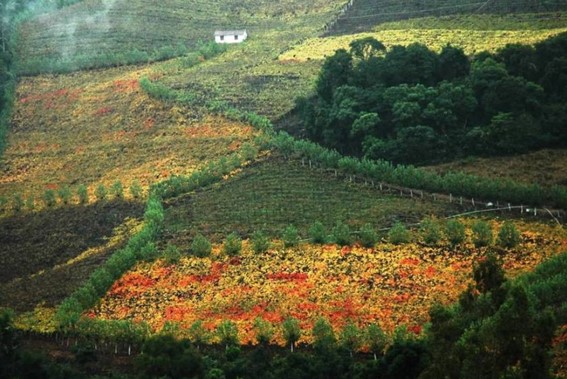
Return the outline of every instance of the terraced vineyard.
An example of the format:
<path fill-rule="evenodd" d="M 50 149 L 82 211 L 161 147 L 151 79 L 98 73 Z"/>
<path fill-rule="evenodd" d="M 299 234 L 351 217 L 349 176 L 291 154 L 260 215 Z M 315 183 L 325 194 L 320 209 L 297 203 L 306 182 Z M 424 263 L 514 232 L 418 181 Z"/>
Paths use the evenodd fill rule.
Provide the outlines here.
<path fill-rule="evenodd" d="M 282 230 L 290 224 L 294 224 L 306 239 L 308 227 L 316 221 L 322 222 L 329 230 L 338 221 L 349 223 L 355 230 L 367 222 L 382 228 L 388 228 L 396 221 L 417 222 L 428 214 L 456 214 L 458 210 L 443 203 L 424 202 L 416 199 L 405 199 L 392 194 L 380 193 L 379 188 L 346 182 L 341 178 L 335 178 L 332 173 L 312 170 L 298 162 L 272 158 L 246 170 L 218 187 L 175 199 L 167 205 L 166 218 L 166 230 L 172 243 L 184 245 L 199 232 L 209 236 L 218 241 L 231 232 L 236 231 L 243 235 L 248 235 L 257 230 L 262 230 L 274 236 L 279 236 Z"/>
<path fill-rule="evenodd" d="M 391 337 L 396 326 L 405 325 L 413 333 L 420 334 L 423 326 L 429 319 L 427 309 L 435 303 L 448 304 L 457 300 L 459 294 L 472 282 L 471 273 L 472 264 L 482 256 L 484 250 L 475 248 L 470 242 L 458 247 L 459 252 L 443 243 L 435 247 L 414 243 L 396 246 L 386 243 L 380 243 L 372 248 L 303 244 L 294 248 L 285 248 L 277 241 L 266 253 L 254 253 L 246 241 L 242 253 L 237 257 L 230 257 L 222 252 L 222 246 L 214 245 L 212 257 L 199 258 L 192 256 L 183 256 L 177 264 L 170 264 L 163 260 L 140 264 L 117 281 L 98 305 L 87 313 L 91 317 L 113 320 L 128 319 L 147 322 L 152 330 L 159 331 L 168 322 L 178 326 L 176 333 L 186 337 L 192 336 L 191 326 L 199 320 L 216 343 L 220 342 L 213 332 L 221 322 L 229 320 L 235 323 L 238 331 L 238 339 L 241 344 L 255 344 L 255 320 L 259 317 L 272 325 L 276 331 L 270 342 L 284 346 L 285 340 L 280 332 L 282 322 L 289 316 L 299 321 L 302 332 L 299 343 L 313 343 L 311 331 L 315 322 L 322 316 L 329 321 L 337 334 L 349 321 L 362 328 L 372 323 L 379 323 Z M 561 251 L 564 234 L 563 230 L 538 224 L 522 224 L 522 244 L 513 249 L 500 251 L 504 265 L 512 277 L 531 269 L 537 264 Z M 185 252 L 188 247 L 180 244 L 180 251 Z"/>
<path fill-rule="evenodd" d="M 203 115 L 199 110 L 185 108 L 151 99 L 139 88 L 138 80 L 144 75 L 154 76 L 149 68 L 129 68 L 87 72 L 55 77 L 43 76 L 22 79 L 18 88 L 12 129 L 2 165 L 3 174 L 0 180 L 0 195 L 11 201 L 15 193 L 25 199 L 33 195 L 38 202 L 46 189 L 56 190 L 63 186 L 70 186 L 74 193 L 80 184 L 87 185 L 92 199 L 95 187 L 103 183 L 108 189 L 118 179 L 126 190 L 135 180 L 145 186 L 175 174 L 186 174 L 210 160 L 223 156 L 254 136 L 251 126 L 217 117 Z"/>

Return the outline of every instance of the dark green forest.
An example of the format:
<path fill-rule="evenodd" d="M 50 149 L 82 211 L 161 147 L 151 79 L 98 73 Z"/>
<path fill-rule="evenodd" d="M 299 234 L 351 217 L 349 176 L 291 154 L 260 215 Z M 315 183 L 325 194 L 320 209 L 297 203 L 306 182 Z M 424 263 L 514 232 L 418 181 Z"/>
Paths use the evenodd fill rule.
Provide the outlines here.
<path fill-rule="evenodd" d="M 387 50 L 380 42 L 370 37 L 352 42 L 349 51 L 341 49 L 326 59 L 318 78 L 314 97 L 298 99 L 298 107 L 308 138 L 343 153 L 373 159 L 385 159 L 396 163 L 423 164 L 445 161 L 468 156 L 489 156 L 521 153 L 544 147 L 567 146 L 567 32 L 532 46 L 516 44 L 509 45 L 493 54 L 484 52 L 468 58 L 460 48 L 448 45 L 437 53 L 420 44 L 393 47 Z"/>

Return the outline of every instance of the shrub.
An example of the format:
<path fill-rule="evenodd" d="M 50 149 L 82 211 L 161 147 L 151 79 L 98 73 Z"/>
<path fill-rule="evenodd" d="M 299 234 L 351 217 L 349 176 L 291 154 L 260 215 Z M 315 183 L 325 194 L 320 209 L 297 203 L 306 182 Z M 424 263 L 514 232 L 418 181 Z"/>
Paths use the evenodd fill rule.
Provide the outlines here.
<path fill-rule="evenodd" d="M 241 156 L 242 160 L 247 161 L 249 161 L 255 159 L 258 154 L 258 150 L 255 146 L 248 142 L 246 142 L 242 145 L 241 152 Z"/>
<path fill-rule="evenodd" d="M 166 263 L 170 265 L 177 264 L 181 258 L 181 254 L 180 250 L 176 246 L 172 244 L 168 244 L 165 249 L 163 254 L 163 258 Z"/>
<path fill-rule="evenodd" d="M 327 320 L 323 318 L 319 318 L 315 323 L 312 330 L 312 333 L 314 341 L 313 344 L 315 349 L 325 349 L 333 347 L 336 343 L 336 338 L 333 330 L 331 325 Z"/>
<path fill-rule="evenodd" d="M 77 190 L 77 194 L 79 199 L 79 203 L 83 205 L 88 203 L 89 198 L 88 194 L 88 190 L 86 186 L 83 184 L 79 186 Z"/>
<path fill-rule="evenodd" d="M 4 196 L 0 196 L 0 212 L 2 212 L 6 211 L 6 209 L 8 202 L 7 198 Z"/>
<path fill-rule="evenodd" d="M 218 325 L 216 329 L 216 333 L 220 340 L 220 343 L 225 345 L 227 348 L 231 345 L 235 345 L 239 343 L 238 336 L 238 331 L 237 327 L 235 323 L 229 320 L 225 320 Z"/>
<path fill-rule="evenodd" d="M 122 184 L 120 181 L 115 181 L 112 185 L 110 189 L 110 190 L 114 197 L 119 199 L 123 198 L 124 194 L 124 192 Z"/>
<path fill-rule="evenodd" d="M 400 222 L 396 222 L 393 227 L 389 230 L 388 235 L 388 239 L 390 243 L 396 244 L 409 243 L 411 239 L 411 235 L 409 230 Z"/>
<path fill-rule="evenodd" d="M 309 228 L 308 234 L 309 232 L 309 237 L 312 243 L 321 244 L 326 243 L 327 239 L 327 234 L 326 230 L 324 226 L 321 222 L 317 221 Z"/>
<path fill-rule="evenodd" d="M 282 234 L 282 239 L 284 243 L 284 247 L 290 247 L 297 246 L 299 243 L 299 237 L 298 230 L 293 225 L 289 225 L 289 226 L 285 228 Z"/>
<path fill-rule="evenodd" d="M 72 193 L 69 187 L 67 186 L 63 186 L 58 189 L 58 195 L 60 199 L 62 204 L 66 205 L 70 202 L 72 195 Z"/>
<path fill-rule="evenodd" d="M 374 246 L 378 240 L 378 235 L 371 224 L 365 224 L 361 229 L 359 233 L 359 236 L 360 242 L 363 246 L 368 248 Z"/>
<path fill-rule="evenodd" d="M 251 241 L 252 245 L 252 248 L 255 253 L 261 253 L 265 252 L 269 249 L 270 245 L 270 243 L 266 235 L 261 231 L 255 231 L 252 235 Z"/>
<path fill-rule="evenodd" d="M 491 226 L 487 222 L 479 220 L 472 224 L 472 234 L 473 232 L 472 239 L 475 247 L 482 247 L 491 245 L 493 241 L 493 234 Z"/>
<path fill-rule="evenodd" d="M 191 251 L 195 256 L 200 257 L 205 257 L 210 255 L 212 248 L 211 244 L 207 238 L 201 234 L 198 234 L 193 240 L 192 244 L 191 245 Z"/>
<path fill-rule="evenodd" d="M 56 203 L 57 202 L 55 193 L 53 190 L 49 189 L 45 191 L 43 195 L 43 199 L 45 206 L 49 208 L 54 206 Z"/>
<path fill-rule="evenodd" d="M 339 245 L 343 246 L 350 245 L 352 241 L 350 227 L 346 224 L 337 220 L 337 224 L 333 227 L 331 236 L 333 241 Z"/>
<path fill-rule="evenodd" d="M 295 351 L 294 350 L 294 346 L 301 336 L 301 331 L 299 322 L 296 318 L 289 317 L 283 321 L 282 326 L 282 335 L 286 342 L 290 347 L 291 352 Z"/>
<path fill-rule="evenodd" d="M 105 187 L 103 184 L 99 184 L 95 190 L 94 194 L 97 199 L 97 200 L 101 201 L 105 199 L 107 195 L 107 192 Z"/>
<path fill-rule="evenodd" d="M 434 218 L 427 218 L 421 222 L 421 234 L 424 242 L 428 245 L 433 245 L 437 244 L 442 237 L 441 228 L 440 230 L 439 222 Z"/>
<path fill-rule="evenodd" d="M 15 194 L 17 195 L 14 195 L 12 207 L 13 207 L 14 212 L 19 213 L 21 212 L 24 206 L 24 202 L 22 198 L 19 194 Z"/>
<path fill-rule="evenodd" d="M 138 181 L 134 181 L 131 185 L 130 188 L 130 192 L 131 196 L 135 199 L 139 199 L 141 196 L 143 191 L 141 186 Z"/>
<path fill-rule="evenodd" d="M 225 253 L 230 256 L 235 256 L 239 254 L 241 250 L 242 246 L 242 241 L 240 237 L 236 232 L 231 232 L 226 238 L 223 247 L 224 254 Z"/>
<path fill-rule="evenodd" d="M 188 332 L 190 340 L 197 346 L 205 344 L 209 341 L 210 337 L 209 331 L 205 328 L 201 320 L 196 320 L 190 327 Z"/>
<path fill-rule="evenodd" d="M 506 248 L 512 248 L 516 246 L 520 243 L 521 239 L 520 233 L 515 226 L 513 222 L 507 221 L 503 223 L 503 224 L 498 233 L 497 241 L 499 246 Z"/>
<path fill-rule="evenodd" d="M 33 211 L 35 208 L 35 198 L 33 195 L 29 195 L 26 199 L 25 204 L 25 206 L 28 211 Z"/>
<path fill-rule="evenodd" d="M 274 334 L 273 324 L 259 317 L 254 320 L 254 327 L 256 331 L 256 339 L 259 344 L 264 345 L 269 344 Z"/>
<path fill-rule="evenodd" d="M 466 237 L 465 232 L 465 225 L 461 221 L 457 220 L 451 220 L 447 221 L 445 230 L 446 236 L 450 244 L 454 246 L 460 244 L 464 242 Z"/>

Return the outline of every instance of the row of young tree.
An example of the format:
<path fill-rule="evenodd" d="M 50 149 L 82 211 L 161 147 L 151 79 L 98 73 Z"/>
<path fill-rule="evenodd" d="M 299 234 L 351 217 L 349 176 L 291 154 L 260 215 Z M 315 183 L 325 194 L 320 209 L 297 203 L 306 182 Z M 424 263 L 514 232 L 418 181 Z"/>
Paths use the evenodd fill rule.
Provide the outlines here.
<path fill-rule="evenodd" d="M 341 49 L 325 60 L 317 81 L 315 96 L 299 99 L 297 105 L 309 138 L 344 154 L 408 164 L 424 164 L 473 155 L 498 155 L 523 152 L 542 147 L 559 147 L 567 145 L 567 107 L 567 33 L 563 33 L 534 45 L 510 44 L 494 53 L 483 52 L 469 58 L 462 49 L 448 45 L 437 53 L 420 44 L 415 43 L 408 46 L 394 46 L 388 49 L 380 42 L 371 37 L 353 41 L 349 50 Z"/>
<path fill-rule="evenodd" d="M 316 221 L 309 227 L 307 239 L 303 239 L 295 225 L 288 225 L 282 232 L 280 237 L 285 248 L 293 248 L 305 241 L 315 244 L 334 243 L 341 246 L 352 245 L 356 243 L 368 248 L 372 248 L 380 241 L 391 243 L 397 245 L 414 242 L 424 244 L 428 246 L 441 246 L 445 244 L 455 247 L 467 242 L 467 225 L 458 219 L 450 219 L 444 222 L 432 217 L 424 219 L 415 230 L 409 229 L 400 222 L 395 223 L 383 236 L 370 224 L 365 224 L 357 231 L 353 231 L 348 224 L 338 221 L 332 228 L 330 233 L 323 223 Z M 515 247 L 522 242 L 521 234 L 512 221 L 504 221 L 496 232 L 492 225 L 486 221 L 480 219 L 473 222 L 470 226 L 470 241 L 477 248 L 495 246 L 507 249 Z M 188 252 L 192 255 L 198 257 L 207 257 L 211 255 L 212 249 L 212 243 L 203 234 L 197 234 L 193 239 Z M 232 232 L 224 239 L 221 252 L 228 256 L 238 256 L 242 250 L 242 239 L 238 233 Z M 251 249 L 256 253 L 263 253 L 269 250 L 272 245 L 268 236 L 263 231 L 255 231 L 250 237 L 249 241 Z M 168 245 L 163 253 L 164 260 L 171 265 L 177 263 L 183 254 L 175 245 Z"/>
<path fill-rule="evenodd" d="M 387 336 L 377 323 L 361 328 L 350 322 L 336 332 L 325 319 L 319 319 L 310 330 L 303 330 L 296 319 L 288 318 L 278 327 L 260 319 L 255 323 L 257 347 L 242 347 L 238 345 L 238 329 L 232 321 L 222 321 L 214 331 L 207 331 L 199 320 L 186 330 L 180 330 L 178 324 L 167 324 L 160 333 L 150 336 L 147 327 L 126 321 L 106 322 L 83 318 L 75 323 L 74 329 L 67 329 L 67 336 L 79 340 L 74 349 L 78 370 L 69 376 L 69 367 L 57 369 L 45 359 L 31 357 L 18 348 L 17 337 L 8 313 L 0 313 L 0 374 L 5 378 L 15 377 L 81 377 L 80 364 L 95 361 L 118 345 L 137 345 L 134 369 L 123 376 L 137 378 L 167 377 L 174 378 L 393 378 L 551 378 L 551 349 L 555 330 L 567 321 L 567 254 L 558 255 L 537 267 L 535 271 L 512 281 L 506 279 L 500 261 L 490 253 L 473 266 L 474 283 L 462 293 L 457 303 L 449 306 L 434 305 L 430 310 L 430 322 L 419 336 L 402 327 L 397 329 L 392 336 Z M 280 332 L 288 347 L 280 348 L 268 345 L 275 334 Z M 296 344 L 303 334 L 309 334 L 314 341 L 310 346 Z M 180 333 L 188 338 L 173 338 Z"/>
<path fill-rule="evenodd" d="M 45 209 L 51 208 L 57 205 L 58 203 L 64 206 L 75 203 L 82 205 L 88 204 L 91 197 L 87 185 L 79 185 L 74 192 L 70 187 L 65 185 L 56 190 L 50 189 L 45 190 L 40 199 L 36 199 L 35 195 L 30 195 L 24 198 L 19 194 L 15 194 L 10 201 L 5 196 L 0 196 L 0 214 L 5 213 L 10 210 L 15 214 L 18 214 L 25 210 L 30 211 L 34 211 L 42 204 Z M 124 199 L 126 195 L 122 182 L 118 180 L 107 188 L 104 184 L 99 184 L 92 192 L 97 201 L 103 201 L 111 199 Z M 138 181 L 134 181 L 128 188 L 129 196 L 133 199 L 138 200 L 142 198 L 143 194 L 143 189 Z"/>

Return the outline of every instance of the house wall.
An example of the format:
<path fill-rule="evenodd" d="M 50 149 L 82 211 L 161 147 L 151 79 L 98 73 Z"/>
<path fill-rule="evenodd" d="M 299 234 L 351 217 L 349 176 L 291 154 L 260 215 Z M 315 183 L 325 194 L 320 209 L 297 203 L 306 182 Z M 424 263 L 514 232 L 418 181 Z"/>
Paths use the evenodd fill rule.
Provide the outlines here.
<path fill-rule="evenodd" d="M 231 35 L 225 35 L 223 40 L 222 38 L 221 40 L 221 36 L 215 36 L 215 42 L 218 43 L 229 43 L 227 44 L 239 43 L 243 42 L 247 37 L 247 34 L 241 35 L 239 35 L 237 40 L 235 39 L 235 35 L 233 34 Z"/>

